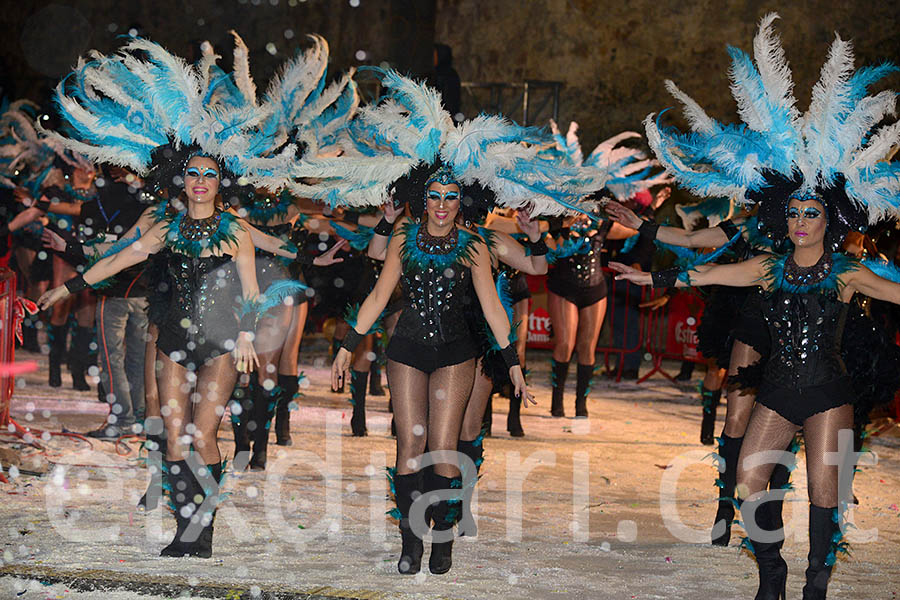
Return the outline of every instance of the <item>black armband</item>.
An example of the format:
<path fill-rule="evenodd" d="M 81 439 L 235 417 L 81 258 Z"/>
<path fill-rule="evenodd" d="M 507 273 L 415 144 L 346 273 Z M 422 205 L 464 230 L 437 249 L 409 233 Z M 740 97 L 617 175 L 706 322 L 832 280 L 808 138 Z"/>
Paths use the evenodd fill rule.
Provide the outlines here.
<path fill-rule="evenodd" d="M 660 226 L 658 223 L 652 221 L 644 220 L 638 229 L 639 234 L 651 240 L 651 241 L 656 240 L 658 234 L 658 230 Z"/>
<path fill-rule="evenodd" d="M 34 207 L 38 209 L 45 213 L 49 212 L 51 204 L 49 200 L 39 200 L 34 203 Z"/>
<path fill-rule="evenodd" d="M 391 235 L 393 231 L 393 223 L 388 222 L 386 218 L 383 216 L 373 230 L 374 234 L 387 237 Z"/>
<path fill-rule="evenodd" d="M 84 290 L 88 288 L 89 286 L 84 279 L 83 275 L 79 274 L 65 282 L 64 285 L 70 294 L 75 294 Z"/>
<path fill-rule="evenodd" d="M 353 212 L 345 211 L 342 216 L 341 220 L 354 225 L 358 225 L 358 223 L 360 216 L 360 212 Z"/>
<path fill-rule="evenodd" d="M 255 332 L 258 313 L 254 310 L 247 310 L 240 317 L 238 330 L 241 332 Z"/>
<path fill-rule="evenodd" d="M 520 364 L 518 353 L 513 343 L 511 343 L 504 348 L 500 349 L 500 353 L 507 368 L 511 368 Z"/>
<path fill-rule="evenodd" d="M 550 251 L 546 243 L 543 234 L 538 241 L 534 242 L 529 241 L 527 244 L 528 254 L 531 256 L 542 256 L 546 255 Z"/>
<path fill-rule="evenodd" d="M 352 354 L 366 335 L 358 333 L 352 326 L 345 335 L 340 344 L 340 347 L 346 349 Z"/>
<path fill-rule="evenodd" d="M 552 237 L 558 237 L 561 232 L 563 228 L 563 217 L 551 217 L 547 219 L 549 227 L 549 232 Z"/>
<path fill-rule="evenodd" d="M 652 288 L 664 288 L 675 287 L 675 286 L 680 270 L 676 268 L 672 268 L 659 271 L 651 272 L 652 284 Z"/>

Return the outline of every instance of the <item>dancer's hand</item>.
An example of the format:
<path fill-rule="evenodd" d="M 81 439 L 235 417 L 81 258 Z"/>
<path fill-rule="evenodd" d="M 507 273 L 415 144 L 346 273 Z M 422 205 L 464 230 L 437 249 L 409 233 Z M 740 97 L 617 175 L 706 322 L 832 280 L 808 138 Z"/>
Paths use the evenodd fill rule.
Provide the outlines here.
<path fill-rule="evenodd" d="M 42 233 L 41 238 L 44 247 L 60 252 L 64 252 L 66 248 L 66 242 L 60 235 L 50 229 L 45 228 Z"/>
<path fill-rule="evenodd" d="M 602 205 L 611 219 L 619 224 L 632 229 L 638 229 L 644 221 L 630 209 L 619 203 L 613 200 L 608 200 Z"/>
<path fill-rule="evenodd" d="M 336 390 L 340 389 L 345 374 L 349 368 L 350 364 L 351 355 L 350 351 L 342 347 L 338 349 L 338 350 L 332 365 L 332 371 L 331 375 L 332 383 L 332 390 Z"/>
<path fill-rule="evenodd" d="M 519 364 L 509 368 L 509 374 L 512 385 L 513 385 L 515 397 L 521 399 L 523 406 L 527 408 L 528 402 L 535 406 L 537 402 L 533 395 L 528 391 L 523 371 Z"/>
<path fill-rule="evenodd" d="M 619 273 L 619 274 L 615 276 L 615 280 L 626 280 L 639 285 L 652 285 L 652 278 L 651 273 L 641 271 L 621 263 L 615 262 L 610 262 L 608 265 L 609 268 Z"/>
<path fill-rule="evenodd" d="M 638 308 L 648 308 L 652 311 L 658 310 L 667 304 L 669 300 L 669 295 L 663 295 L 656 298 L 638 304 Z"/>
<path fill-rule="evenodd" d="M 383 205 L 383 216 L 387 222 L 393 224 L 404 212 L 404 205 L 396 206 L 392 196 L 388 202 Z"/>
<path fill-rule="evenodd" d="M 522 232 L 527 235 L 530 241 L 537 242 L 541 236 L 539 222 L 533 219 L 523 210 L 517 210 L 515 216 L 517 225 Z"/>
<path fill-rule="evenodd" d="M 245 331 L 241 331 L 238 336 L 234 349 L 232 352 L 238 372 L 245 373 L 249 373 L 259 367 L 259 360 L 252 342 L 253 334 Z"/>
<path fill-rule="evenodd" d="M 321 267 L 327 266 L 338 263 L 343 262 L 343 258 L 334 257 L 336 253 L 347 245 L 348 241 L 341 239 L 324 253 L 314 258 L 313 265 Z M 298 253 L 302 251 L 302 249 L 298 249 Z"/>
<path fill-rule="evenodd" d="M 63 285 L 44 292 L 39 299 L 37 303 L 40 309 L 41 310 L 45 310 L 51 307 L 58 302 L 67 298 L 70 294 L 67 288 Z"/>

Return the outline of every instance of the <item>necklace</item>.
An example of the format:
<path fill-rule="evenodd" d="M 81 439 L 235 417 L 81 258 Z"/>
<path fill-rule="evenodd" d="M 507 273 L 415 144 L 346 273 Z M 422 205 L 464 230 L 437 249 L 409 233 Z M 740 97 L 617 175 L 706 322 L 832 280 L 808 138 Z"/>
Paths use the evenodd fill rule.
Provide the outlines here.
<path fill-rule="evenodd" d="M 831 272 L 833 264 L 832 254 L 825 252 L 814 265 L 806 267 L 797 265 L 792 254 L 787 257 L 784 269 L 784 280 L 791 285 L 804 287 L 813 285 L 821 282 L 825 280 Z"/>
<path fill-rule="evenodd" d="M 419 249 L 427 254 L 438 255 L 445 255 L 450 253 L 457 247 L 459 238 L 458 230 L 455 225 L 445 236 L 433 236 L 427 230 L 427 226 L 420 226 L 416 234 L 416 244 Z"/>
<path fill-rule="evenodd" d="M 199 257 L 202 252 L 207 249 L 217 251 L 224 245 L 237 242 L 236 233 L 242 229 L 232 213 L 216 210 L 211 216 L 201 219 L 192 219 L 184 212 L 163 215 L 167 222 L 165 242 L 172 250 L 194 257 Z"/>

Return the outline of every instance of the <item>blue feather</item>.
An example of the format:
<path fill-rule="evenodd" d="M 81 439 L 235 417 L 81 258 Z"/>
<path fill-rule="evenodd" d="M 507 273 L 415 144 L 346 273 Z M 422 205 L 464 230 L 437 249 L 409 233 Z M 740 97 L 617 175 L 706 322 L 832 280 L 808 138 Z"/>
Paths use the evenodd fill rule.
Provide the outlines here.
<path fill-rule="evenodd" d="M 339 223 L 334 221 L 329 221 L 338 236 L 346 240 L 354 250 L 361 251 L 367 249 L 375 231 L 371 228 L 363 226 L 358 226 L 357 230 L 353 231 L 343 226 Z"/>
<path fill-rule="evenodd" d="M 861 261 L 860 264 L 870 270 L 878 276 L 882 278 L 896 283 L 900 283 L 900 267 L 893 263 L 882 259 L 875 259 L 869 258 Z"/>
<path fill-rule="evenodd" d="M 285 299 L 291 296 L 304 293 L 309 287 L 297 281 L 290 279 L 283 279 L 271 283 L 263 293 L 261 299 L 258 309 L 260 316 L 264 314 L 269 310 L 275 307 L 283 304 Z"/>

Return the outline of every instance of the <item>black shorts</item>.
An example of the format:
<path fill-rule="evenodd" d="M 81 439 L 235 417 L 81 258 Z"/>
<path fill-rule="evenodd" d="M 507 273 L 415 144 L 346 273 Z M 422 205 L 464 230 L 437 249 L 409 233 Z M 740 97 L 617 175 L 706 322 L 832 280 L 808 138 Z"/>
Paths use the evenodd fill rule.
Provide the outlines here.
<path fill-rule="evenodd" d="M 189 348 L 191 342 L 183 335 L 169 327 L 161 325 L 157 341 L 157 349 L 174 362 L 191 370 L 195 370 L 216 358 L 229 351 L 218 344 L 206 341 L 196 344 L 193 348 Z"/>
<path fill-rule="evenodd" d="M 510 298 L 513 305 L 514 305 L 521 301 L 532 297 L 527 281 L 525 273 L 519 273 L 509 280 L 509 286 Z"/>
<path fill-rule="evenodd" d="M 475 341 L 467 337 L 448 343 L 436 345 L 425 345 L 402 337 L 394 336 L 390 341 L 386 353 L 387 358 L 414 368 L 429 374 L 440 368 L 457 364 L 476 358 L 479 354 L 479 350 Z"/>
<path fill-rule="evenodd" d="M 598 285 L 583 288 L 581 287 L 561 285 L 549 277 L 546 282 L 547 289 L 551 292 L 574 304 L 580 309 L 593 305 L 607 297 L 607 287 L 605 281 Z"/>
<path fill-rule="evenodd" d="M 795 425 L 802 426 L 806 419 L 819 413 L 850 403 L 854 397 L 849 377 L 845 376 L 829 383 L 798 388 L 790 388 L 778 386 L 764 381 L 761 385 L 756 400 L 760 404 L 774 411 Z"/>

